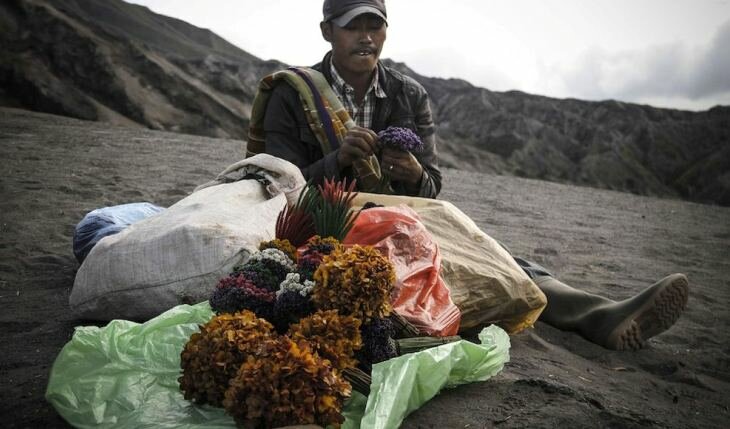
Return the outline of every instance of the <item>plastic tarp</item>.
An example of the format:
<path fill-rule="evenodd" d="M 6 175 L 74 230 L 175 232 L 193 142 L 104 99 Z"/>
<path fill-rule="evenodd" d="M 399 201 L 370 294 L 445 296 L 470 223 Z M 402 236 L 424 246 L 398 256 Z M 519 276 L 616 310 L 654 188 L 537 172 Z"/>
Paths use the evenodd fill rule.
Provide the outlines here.
<path fill-rule="evenodd" d="M 52 368 L 46 398 L 67 422 L 79 428 L 104 427 L 129 428 L 233 428 L 235 423 L 222 409 L 195 405 L 183 398 L 178 385 L 180 354 L 190 335 L 198 330 L 198 325 L 207 322 L 213 315 L 208 303 L 178 306 L 142 324 L 116 319 L 104 327 L 77 327 L 71 341 L 64 346 Z M 464 340 L 396 358 L 373 366 L 371 392 L 367 398 L 354 391 L 343 412 L 346 418 L 344 428 L 397 428 L 407 414 L 420 407 L 445 387 L 485 380 L 498 373 L 509 359 L 509 336 L 498 327 L 490 326 L 480 333 L 481 344 L 475 344 Z"/>

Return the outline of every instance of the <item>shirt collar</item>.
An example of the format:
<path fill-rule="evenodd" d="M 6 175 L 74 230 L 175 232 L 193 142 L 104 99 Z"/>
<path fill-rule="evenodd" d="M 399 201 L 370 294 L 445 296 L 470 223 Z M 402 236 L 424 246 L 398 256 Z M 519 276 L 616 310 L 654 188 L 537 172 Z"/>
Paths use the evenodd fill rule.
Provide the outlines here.
<path fill-rule="evenodd" d="M 347 84 L 337 71 L 332 61 L 330 61 L 330 70 L 333 80 L 333 85 L 339 94 L 352 94 L 354 90 L 351 85 Z M 367 92 L 366 95 L 371 91 L 375 94 L 376 98 L 387 98 L 386 94 L 379 82 L 378 66 L 376 66 L 375 73 Z"/>

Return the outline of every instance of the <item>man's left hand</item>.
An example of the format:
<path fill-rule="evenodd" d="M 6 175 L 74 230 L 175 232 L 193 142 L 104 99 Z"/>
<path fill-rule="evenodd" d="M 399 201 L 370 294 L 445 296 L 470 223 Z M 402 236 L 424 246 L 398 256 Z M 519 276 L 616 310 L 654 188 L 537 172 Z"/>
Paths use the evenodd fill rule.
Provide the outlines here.
<path fill-rule="evenodd" d="M 404 182 L 411 187 L 419 186 L 422 175 L 424 169 L 414 155 L 410 152 L 387 147 L 383 149 L 381 159 L 381 169 L 389 174 L 392 180 Z"/>

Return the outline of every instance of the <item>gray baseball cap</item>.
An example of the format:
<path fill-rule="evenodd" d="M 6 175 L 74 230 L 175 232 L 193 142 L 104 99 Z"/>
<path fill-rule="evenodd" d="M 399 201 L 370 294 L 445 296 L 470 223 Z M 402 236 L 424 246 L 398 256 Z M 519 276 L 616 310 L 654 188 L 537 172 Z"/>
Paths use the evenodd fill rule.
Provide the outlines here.
<path fill-rule="evenodd" d="M 384 0 L 325 0 L 323 7 L 324 22 L 330 21 L 333 22 L 339 27 L 344 27 L 353 19 L 359 15 L 368 13 L 376 15 L 383 19 L 387 24 L 387 15 Z"/>

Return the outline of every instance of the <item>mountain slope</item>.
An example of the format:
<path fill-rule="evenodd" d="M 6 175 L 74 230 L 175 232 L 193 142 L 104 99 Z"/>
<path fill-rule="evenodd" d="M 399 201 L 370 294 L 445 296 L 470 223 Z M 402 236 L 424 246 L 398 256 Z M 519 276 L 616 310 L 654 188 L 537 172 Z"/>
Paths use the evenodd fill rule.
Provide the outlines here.
<path fill-rule="evenodd" d="M 730 204 L 730 157 L 727 152 L 730 141 L 730 107 L 716 107 L 706 112 L 689 112 L 613 101 L 591 102 L 571 99 L 561 100 L 513 91 L 501 93 L 475 87 L 463 81 L 436 79 L 418 75 L 403 64 L 391 63 L 396 68 L 420 81 L 430 93 L 444 151 L 450 153 L 465 152 L 470 155 L 447 159 L 447 163 L 463 169 L 512 174 L 539 179 L 593 186 L 648 195 L 675 196 L 701 201 L 713 201 L 725 205 Z M 490 156 L 470 156 L 487 152 Z"/>
<path fill-rule="evenodd" d="M 16 0 L 0 4 L 3 48 L 0 54 L 0 77 L 3 89 L 0 99 L 3 105 L 18 106 L 85 119 L 139 125 L 152 128 L 222 137 L 243 137 L 245 133 L 256 84 L 260 76 L 283 66 L 276 62 L 264 62 L 237 48 L 209 31 L 197 28 L 181 21 L 155 14 L 145 8 L 118 1 L 70 0 Z"/>
<path fill-rule="evenodd" d="M 209 136 L 244 139 L 258 79 L 286 64 L 258 59 L 211 32 L 119 0 L 9 0 L 0 4 L 0 104 L 87 119 Z M 570 99 L 562 100 L 513 91 L 500 93 L 476 87 L 462 80 L 431 78 L 419 75 L 402 64 L 389 62 L 392 66 L 418 79 L 429 91 L 439 132 L 439 146 L 443 165 L 466 170 L 507 174 L 612 189 L 647 195 L 676 197 L 730 206 L 730 107 L 717 107 L 705 112 L 688 112 L 612 101 L 590 102 Z"/>

